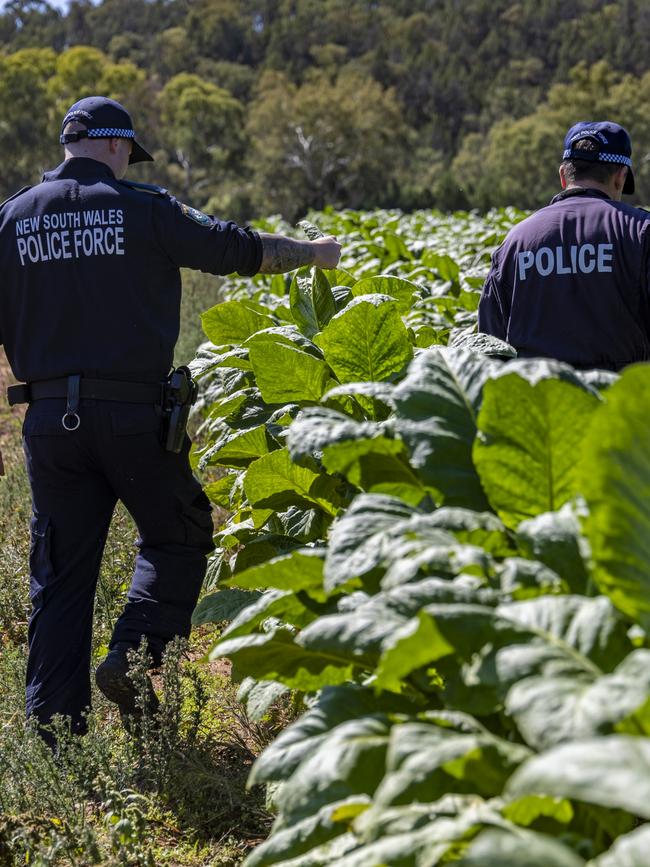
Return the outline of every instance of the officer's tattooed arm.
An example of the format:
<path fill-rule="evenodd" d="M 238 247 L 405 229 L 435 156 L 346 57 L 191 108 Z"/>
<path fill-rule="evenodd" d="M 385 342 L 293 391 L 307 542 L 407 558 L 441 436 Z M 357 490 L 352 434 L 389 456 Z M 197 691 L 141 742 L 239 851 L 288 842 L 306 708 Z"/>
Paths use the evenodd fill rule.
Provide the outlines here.
<path fill-rule="evenodd" d="M 284 273 L 306 265 L 314 265 L 327 269 L 335 268 L 338 264 L 341 246 L 335 238 L 331 236 L 322 238 L 315 241 L 301 241 L 277 234 L 259 233 L 263 246 L 263 257 L 259 273 Z"/>

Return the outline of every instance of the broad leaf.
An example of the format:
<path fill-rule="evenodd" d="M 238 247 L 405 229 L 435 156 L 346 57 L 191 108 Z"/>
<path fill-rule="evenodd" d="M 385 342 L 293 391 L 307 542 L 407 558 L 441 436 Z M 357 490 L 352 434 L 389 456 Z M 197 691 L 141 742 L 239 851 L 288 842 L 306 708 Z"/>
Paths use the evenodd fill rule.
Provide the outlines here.
<path fill-rule="evenodd" d="M 647 867 L 650 848 L 650 826 L 645 825 L 632 832 L 618 838 L 609 850 L 597 858 L 588 862 L 587 867 Z"/>
<path fill-rule="evenodd" d="M 395 389 L 394 396 L 397 409 L 395 428 L 409 449 L 411 465 L 418 471 L 424 484 L 440 492 L 446 505 L 457 505 L 479 510 L 486 510 L 488 505 L 472 460 L 472 446 L 476 433 L 476 425 L 484 381 L 496 370 L 497 362 L 464 350 L 431 349 L 419 355 L 410 367 L 406 379 Z"/>
<path fill-rule="evenodd" d="M 510 867 L 585 867 L 585 861 L 565 845 L 545 835 L 529 831 L 515 829 L 511 832 L 493 829 L 482 832 L 471 845 L 468 851 L 458 862 L 459 867 Z"/>
<path fill-rule="evenodd" d="M 386 774 L 374 796 L 375 802 L 382 805 L 408 804 L 414 801 L 434 801 L 450 791 L 457 793 L 476 793 L 487 798 L 500 794 L 507 779 L 514 770 L 532 754 L 527 748 L 496 738 L 490 734 L 469 734 L 422 723 L 408 723 L 392 727 L 386 763 Z"/>
<path fill-rule="evenodd" d="M 259 722 L 264 718 L 272 707 L 282 696 L 287 694 L 290 690 L 285 685 L 272 681 L 256 681 L 252 678 L 246 678 L 242 683 L 237 693 L 237 700 L 245 704 L 247 715 L 252 721 Z"/>
<path fill-rule="evenodd" d="M 291 311 L 295 322 L 303 333 L 310 338 L 323 329 L 329 321 L 337 312 L 335 300 L 331 290 L 329 281 L 324 272 L 317 268 L 304 267 L 298 270 L 291 283 L 290 294 Z"/>
<path fill-rule="evenodd" d="M 398 499 L 382 495 L 361 495 L 355 499 L 350 507 L 345 513 L 332 527 L 325 569 L 325 587 L 329 590 L 343 585 L 371 571 L 381 563 L 383 554 L 382 533 L 392 527 L 397 520 L 410 518 L 414 514 L 414 510 Z"/>
<path fill-rule="evenodd" d="M 377 713 L 375 716 L 351 720 L 340 724 L 319 743 L 313 753 L 303 760 L 292 776 L 290 785 L 282 787 L 278 795 L 277 802 L 286 823 L 294 823 L 318 811 L 321 807 L 351 796 L 363 794 L 371 795 L 383 777 L 390 723 Z"/>
<path fill-rule="evenodd" d="M 414 297 L 420 295 L 422 291 L 420 286 L 407 280 L 387 275 L 379 275 L 363 278 L 352 287 L 352 294 L 356 297 L 364 295 L 381 294 L 394 298 L 398 303 L 399 313 L 408 313 L 412 306 Z"/>
<path fill-rule="evenodd" d="M 335 685 L 352 679 L 361 667 L 344 653 L 320 652 L 295 644 L 291 633 L 285 629 L 276 629 L 268 633 L 248 635 L 217 641 L 210 654 L 210 659 L 228 657 L 233 662 L 233 673 L 236 678 L 253 677 L 257 680 L 274 680 L 294 689 L 305 691 L 314 691 L 327 685 Z"/>
<path fill-rule="evenodd" d="M 262 329 L 273 326 L 274 322 L 269 315 L 259 312 L 254 303 L 234 300 L 223 302 L 211 308 L 201 316 L 202 326 L 206 335 L 216 346 L 241 344 L 249 337 Z"/>
<path fill-rule="evenodd" d="M 196 626 L 208 623 L 216 623 L 233 620 L 245 609 L 259 598 L 259 593 L 234 588 L 222 590 L 203 597 L 199 602 L 192 615 L 192 624 Z"/>
<path fill-rule="evenodd" d="M 650 734 L 650 713 L 647 704 L 650 697 L 650 650 L 639 649 L 626 658 L 612 674 L 597 677 L 586 674 L 578 677 L 553 674 L 526 678 L 514 684 L 507 695 L 506 710 L 514 718 L 525 741 L 540 751 L 565 741 L 576 740 L 613 732 L 615 728 L 624 727 L 634 733 Z"/>
<path fill-rule="evenodd" d="M 262 334 L 248 341 L 249 356 L 261 394 L 265 402 L 272 404 L 306 401 L 318 402 L 325 390 L 331 374 L 325 361 L 303 350 L 294 342 L 278 335 Z"/>
<path fill-rule="evenodd" d="M 516 372 L 488 382 L 484 390 L 483 403 L 478 421 L 479 433 L 473 450 L 474 461 L 491 505 L 508 527 L 515 527 L 522 520 L 559 509 L 579 492 L 576 458 L 592 413 L 599 405 L 598 399 L 583 388 L 557 378 L 540 377 L 532 383 Z"/>
<path fill-rule="evenodd" d="M 580 485 L 590 511 L 585 525 L 594 563 L 594 578 L 601 591 L 609 596 L 617 607 L 636 620 L 647 630 L 650 626 L 650 467 L 650 446 L 648 442 L 646 406 L 650 403 L 650 368 L 644 365 L 628 368 L 617 383 L 608 390 L 606 402 L 595 416 L 585 444 L 580 474 Z"/>
<path fill-rule="evenodd" d="M 285 556 L 275 558 L 236 574 L 226 583 L 231 586 L 252 589 L 263 589 L 272 588 L 294 592 L 305 591 L 317 599 L 325 599 L 322 589 L 324 559 L 323 553 L 317 549 L 302 549 Z"/>
<path fill-rule="evenodd" d="M 335 480 L 294 464 L 285 448 L 272 452 L 252 463 L 247 470 L 244 486 L 246 496 L 252 505 L 261 508 L 281 509 L 294 504 L 300 500 L 315 504 L 330 514 L 335 515 L 338 507 L 334 504 L 336 484 Z"/>
<path fill-rule="evenodd" d="M 515 772 L 507 786 L 507 793 L 516 797 L 527 794 L 542 794 L 571 799 L 614 809 L 624 810 L 635 816 L 650 820 L 650 739 L 617 735 L 564 744 L 531 759 Z"/>
<path fill-rule="evenodd" d="M 524 521 L 516 528 L 516 539 L 518 545 L 527 558 L 539 560 L 563 578 L 573 592 L 585 592 L 589 578 L 582 550 L 583 541 L 581 538 L 579 522 L 573 504 L 567 504 L 557 512 L 544 513 L 535 518 Z"/>
<path fill-rule="evenodd" d="M 412 348 L 395 302 L 380 295 L 370 295 L 357 298 L 334 317 L 316 339 L 317 345 L 323 350 L 326 360 L 335 373 L 340 382 L 381 381 L 392 379 L 404 369 L 412 357 Z"/>
<path fill-rule="evenodd" d="M 354 818 L 368 808 L 368 800 L 360 796 L 352 796 L 344 800 L 328 804 L 303 820 L 274 832 L 270 838 L 255 849 L 248 857 L 245 862 L 246 867 L 269 867 L 302 854 L 330 840 L 348 830 Z"/>
<path fill-rule="evenodd" d="M 272 743 L 267 746 L 255 763 L 248 783 L 249 787 L 261 783 L 288 779 L 303 761 L 313 754 L 328 732 L 345 721 L 384 712 L 414 712 L 414 707 L 401 698 L 393 696 L 387 701 L 381 696 L 376 696 L 372 690 L 349 684 L 334 687 L 326 687 L 319 695 L 317 700 L 307 712 L 281 732 Z"/>

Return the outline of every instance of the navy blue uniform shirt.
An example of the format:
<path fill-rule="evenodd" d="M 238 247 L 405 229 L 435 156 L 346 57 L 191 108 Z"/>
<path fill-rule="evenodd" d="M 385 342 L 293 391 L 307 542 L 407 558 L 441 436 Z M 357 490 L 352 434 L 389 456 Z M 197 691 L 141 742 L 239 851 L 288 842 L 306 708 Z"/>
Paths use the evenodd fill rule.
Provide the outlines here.
<path fill-rule="evenodd" d="M 42 183 L 18 193 L 0 207 L 0 337 L 16 378 L 27 382 L 78 374 L 93 377 L 159 382 L 170 370 L 179 330 L 181 286 L 180 268 L 185 267 L 217 275 L 257 273 L 262 262 L 262 244 L 257 232 L 206 216 L 153 187 L 151 193 L 117 180 L 109 166 L 89 158 L 72 158 L 44 176 Z"/>
<path fill-rule="evenodd" d="M 650 215 L 646 212 L 610 198 L 597 190 L 579 188 L 560 193 L 552 202 L 514 227 L 492 257 L 492 266 L 484 286 L 479 307 L 479 331 L 507 340 L 523 357 L 538 356 L 555 358 L 578 367 L 601 367 L 615 370 L 633 362 L 650 359 Z"/>

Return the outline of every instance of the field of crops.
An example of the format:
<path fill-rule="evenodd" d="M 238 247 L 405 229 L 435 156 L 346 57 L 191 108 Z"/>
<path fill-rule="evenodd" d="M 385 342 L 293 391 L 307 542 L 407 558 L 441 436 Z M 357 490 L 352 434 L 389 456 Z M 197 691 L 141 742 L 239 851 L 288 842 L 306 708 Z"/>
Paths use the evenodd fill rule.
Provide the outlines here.
<path fill-rule="evenodd" d="M 640 867 L 647 864 L 650 842 L 650 702 L 650 450 L 647 444 L 650 367 L 631 367 L 621 376 L 539 360 L 517 360 L 508 345 L 476 334 L 476 308 L 490 253 L 520 214 L 511 210 L 478 215 L 325 213 L 312 219 L 345 242 L 340 270 L 231 281 L 222 302 L 202 317 L 208 339 L 193 364 L 202 386 L 203 445 L 196 458 L 200 466 L 224 468 L 207 493 L 229 513 L 208 571 L 209 593 L 196 609 L 195 623 L 230 621 L 211 652 L 230 659 L 250 716 L 258 720 L 289 690 L 301 713 L 256 760 L 249 785 L 265 784 L 277 819 L 270 837 L 247 858 L 246 867 L 364 867 L 455 864 L 477 867 Z"/>

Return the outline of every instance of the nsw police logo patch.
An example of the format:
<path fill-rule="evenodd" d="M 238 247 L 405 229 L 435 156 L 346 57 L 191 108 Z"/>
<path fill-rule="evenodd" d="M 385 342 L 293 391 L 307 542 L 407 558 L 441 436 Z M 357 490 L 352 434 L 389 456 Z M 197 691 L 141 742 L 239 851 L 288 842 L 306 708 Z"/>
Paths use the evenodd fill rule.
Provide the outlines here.
<path fill-rule="evenodd" d="M 209 226 L 213 223 L 211 217 L 200 211 L 185 204 L 181 204 L 181 208 L 185 216 L 199 224 L 205 226 Z"/>

